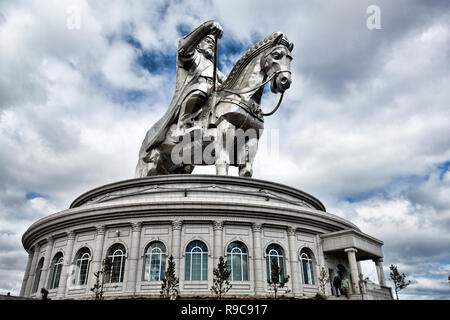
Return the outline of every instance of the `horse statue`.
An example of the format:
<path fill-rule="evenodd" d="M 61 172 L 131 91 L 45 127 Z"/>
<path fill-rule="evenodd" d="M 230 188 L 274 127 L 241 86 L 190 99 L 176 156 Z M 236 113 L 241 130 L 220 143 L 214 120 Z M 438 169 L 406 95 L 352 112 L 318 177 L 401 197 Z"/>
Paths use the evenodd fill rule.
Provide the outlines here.
<path fill-rule="evenodd" d="M 285 91 L 290 87 L 291 81 L 290 65 L 292 58 L 293 45 L 282 32 L 274 32 L 251 47 L 238 61 L 224 82 L 216 88 L 214 84 L 204 107 L 192 116 L 192 121 L 201 129 L 188 132 L 179 142 L 174 137 L 175 123 L 169 128 L 162 143 L 153 149 L 141 149 L 140 155 L 145 150 L 147 156 L 139 158 L 136 173 L 137 177 L 162 174 L 191 173 L 196 165 L 215 165 L 217 175 L 228 175 L 229 166 L 237 166 L 239 170 L 239 176 L 252 177 L 252 168 L 258 146 L 258 141 L 264 129 L 264 116 L 269 116 L 276 112 L 280 105 Z M 260 106 L 265 85 L 270 82 L 271 92 L 281 94 L 277 105 L 272 112 L 264 113 Z"/>

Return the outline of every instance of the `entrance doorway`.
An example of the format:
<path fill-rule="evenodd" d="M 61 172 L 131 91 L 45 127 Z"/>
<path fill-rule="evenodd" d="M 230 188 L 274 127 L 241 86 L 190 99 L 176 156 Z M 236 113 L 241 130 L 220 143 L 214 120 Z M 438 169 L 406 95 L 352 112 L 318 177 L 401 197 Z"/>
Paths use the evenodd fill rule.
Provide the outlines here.
<path fill-rule="evenodd" d="M 334 270 L 329 268 L 328 271 L 329 277 L 329 281 L 331 289 L 331 293 L 332 295 L 336 295 L 336 290 L 334 286 L 333 285 L 334 274 Z"/>
<path fill-rule="evenodd" d="M 336 268 L 338 274 L 341 279 L 342 279 L 344 275 L 345 276 L 348 278 L 348 274 L 346 269 L 342 264 L 338 264 Z"/>

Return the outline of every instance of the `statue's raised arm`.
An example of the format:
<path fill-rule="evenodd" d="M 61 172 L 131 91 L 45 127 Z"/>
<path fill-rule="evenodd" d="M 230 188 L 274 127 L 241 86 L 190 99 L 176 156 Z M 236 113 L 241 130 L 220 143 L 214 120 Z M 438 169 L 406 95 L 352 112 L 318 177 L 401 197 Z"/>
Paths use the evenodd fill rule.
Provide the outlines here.
<path fill-rule="evenodd" d="M 258 141 L 263 129 L 263 115 L 272 115 L 261 112 L 260 104 L 265 84 L 270 83 L 272 93 L 282 93 L 289 88 L 291 82 L 290 71 L 291 52 L 293 45 L 282 32 L 276 32 L 260 41 L 247 51 L 232 70 L 228 78 L 216 69 L 212 61 L 215 50 L 215 40 L 223 35 L 223 30 L 219 23 L 214 21 L 207 21 L 178 41 L 176 83 L 174 96 L 165 115 L 148 130 L 141 147 L 135 177 L 142 177 L 151 175 L 191 173 L 195 165 L 215 165 L 217 174 L 227 174 L 230 165 L 239 167 L 239 176 L 251 176 L 253 162 L 257 148 Z M 213 76 L 217 85 L 218 91 L 212 92 Z M 224 143 L 224 139 L 229 139 L 234 143 Z"/>
<path fill-rule="evenodd" d="M 178 49 L 178 58 L 188 58 L 193 56 L 196 50 L 201 50 L 204 49 L 197 46 L 208 36 L 216 37 L 220 39 L 223 33 L 223 29 L 219 23 L 214 21 L 207 21 L 186 36 L 179 40 Z M 210 59 L 212 57 L 212 53 L 208 58 Z"/>

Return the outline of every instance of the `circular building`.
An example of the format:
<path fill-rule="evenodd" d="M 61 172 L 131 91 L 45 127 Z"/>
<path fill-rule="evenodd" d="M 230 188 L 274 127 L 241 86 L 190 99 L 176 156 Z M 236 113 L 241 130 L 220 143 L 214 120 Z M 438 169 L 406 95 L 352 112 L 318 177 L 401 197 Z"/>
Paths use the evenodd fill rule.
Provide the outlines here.
<path fill-rule="evenodd" d="M 105 297 L 159 296 L 169 256 L 174 257 L 176 274 L 179 278 L 179 292 L 182 297 L 209 295 L 213 282 L 213 268 L 217 266 L 220 257 L 224 257 L 228 262 L 232 287 L 227 296 L 266 296 L 272 293 L 267 281 L 270 277 L 273 260 L 279 265 L 281 278 L 289 276 L 289 280 L 280 293 L 295 297 L 314 296 L 320 289 L 321 273 L 325 272 L 332 280 L 335 275 L 346 276 L 350 279 L 352 295 L 366 299 L 391 299 L 390 288 L 386 288 L 382 266 L 382 242 L 362 232 L 351 222 L 329 213 L 318 199 L 297 189 L 277 183 L 249 178 L 209 175 L 168 175 L 126 180 L 102 186 L 87 192 L 75 199 L 69 209 L 52 214 L 34 223 L 23 235 L 22 242 L 29 256 L 20 296 L 40 297 L 41 288 L 47 288 L 51 299 L 66 299 L 93 298 L 92 288 L 96 280 L 95 274 L 102 266 L 102 260 L 109 256 L 112 266 L 111 271 L 106 275 Z M 372 259 L 377 267 L 379 284 L 359 285 L 360 261 Z M 325 286 L 325 294 L 332 295 L 334 290 L 331 280 Z"/>

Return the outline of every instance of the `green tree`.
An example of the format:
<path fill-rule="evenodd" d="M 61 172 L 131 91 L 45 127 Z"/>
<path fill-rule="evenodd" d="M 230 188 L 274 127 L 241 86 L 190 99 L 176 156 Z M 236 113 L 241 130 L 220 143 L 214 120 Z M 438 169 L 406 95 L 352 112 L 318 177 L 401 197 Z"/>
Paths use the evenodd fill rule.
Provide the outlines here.
<path fill-rule="evenodd" d="M 224 261 L 224 260 L 223 256 L 219 257 L 219 262 L 216 269 L 215 267 L 213 270 L 213 274 L 214 276 L 213 281 L 213 285 L 210 290 L 213 294 L 217 295 L 220 300 L 222 296 L 222 295 L 226 293 L 230 290 L 232 286 L 229 282 L 228 279 L 231 273 L 231 270 L 228 270 L 227 265 L 227 261 Z"/>
<path fill-rule="evenodd" d="M 397 300 L 399 300 L 398 296 L 398 292 L 403 289 L 407 287 L 411 282 L 410 280 L 406 281 L 406 276 L 403 272 L 401 275 L 398 271 L 397 266 L 396 266 L 392 264 L 390 266 L 391 273 L 390 271 L 390 277 L 393 282 Z"/>
<path fill-rule="evenodd" d="M 173 260 L 173 256 L 170 256 L 168 261 L 168 265 L 167 270 L 166 270 L 164 279 L 162 281 L 161 289 L 160 293 L 161 297 L 166 299 L 175 300 L 178 298 L 179 290 L 178 292 L 179 286 L 179 280 L 175 275 L 175 263 Z"/>
<path fill-rule="evenodd" d="M 325 296 L 325 290 L 327 282 L 330 280 L 328 273 L 324 267 L 322 267 L 318 278 L 320 291 L 323 296 Z"/>
<path fill-rule="evenodd" d="M 277 299 L 277 295 L 278 289 L 279 289 L 283 288 L 285 284 L 289 281 L 289 275 L 282 277 L 282 273 L 278 265 L 277 259 L 273 257 L 271 264 L 271 271 L 270 280 L 267 280 L 267 281 L 269 285 L 274 291 L 274 295 L 275 299 Z"/>
<path fill-rule="evenodd" d="M 94 286 L 89 290 L 93 292 L 93 293 L 96 300 L 101 300 L 103 299 L 104 289 L 105 277 L 109 276 L 111 272 L 112 268 L 112 263 L 111 259 L 108 257 L 102 261 L 102 268 L 98 271 L 93 274 L 96 279 Z"/>

